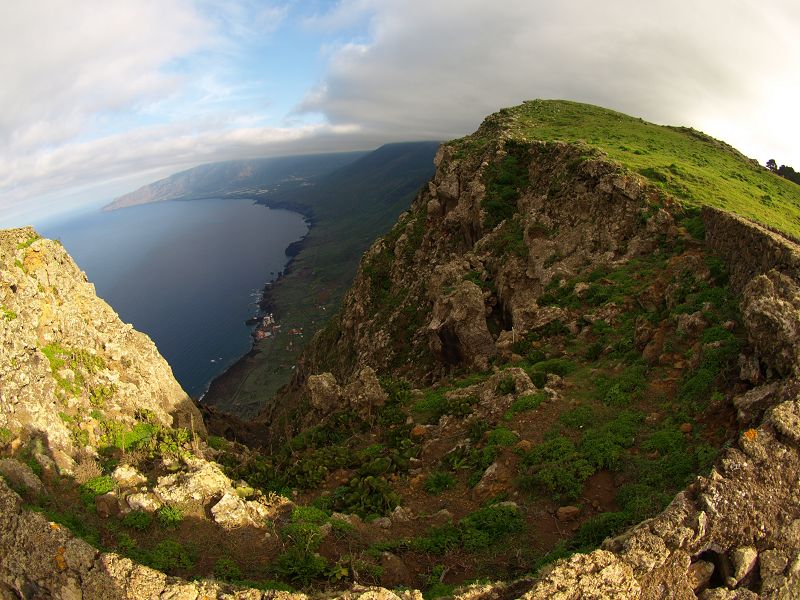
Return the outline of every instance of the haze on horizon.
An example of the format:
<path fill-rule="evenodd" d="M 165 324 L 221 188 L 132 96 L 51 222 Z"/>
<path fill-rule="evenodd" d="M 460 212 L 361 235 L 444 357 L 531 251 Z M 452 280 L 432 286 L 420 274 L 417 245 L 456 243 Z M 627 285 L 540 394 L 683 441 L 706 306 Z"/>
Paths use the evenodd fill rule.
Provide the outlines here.
<path fill-rule="evenodd" d="M 505 0 L 491 7 L 479 0 L 367 0 L 315 1 L 112 0 L 5 2 L 0 9 L 0 226 L 17 225 L 61 212 L 104 203 L 143 184 L 198 164 L 228 159 L 373 148 L 385 142 L 459 137 L 474 130 L 486 114 L 531 98 L 562 98 L 597 104 L 660 123 L 692 126 L 730 143 L 763 164 L 769 158 L 800 168 L 800 68 L 800 5 L 796 1 L 676 0 L 553 3 L 540 0 Z"/>

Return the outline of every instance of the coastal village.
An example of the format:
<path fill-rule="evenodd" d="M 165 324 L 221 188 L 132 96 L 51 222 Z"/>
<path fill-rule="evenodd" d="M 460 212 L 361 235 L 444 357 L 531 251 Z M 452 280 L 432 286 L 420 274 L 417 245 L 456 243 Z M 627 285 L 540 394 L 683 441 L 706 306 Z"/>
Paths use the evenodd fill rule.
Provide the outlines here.
<path fill-rule="evenodd" d="M 251 334 L 255 342 L 276 336 L 281 328 L 281 325 L 277 323 L 272 313 L 268 313 L 256 319 L 257 325 Z M 290 335 L 303 336 L 303 328 L 293 328 L 286 332 Z"/>

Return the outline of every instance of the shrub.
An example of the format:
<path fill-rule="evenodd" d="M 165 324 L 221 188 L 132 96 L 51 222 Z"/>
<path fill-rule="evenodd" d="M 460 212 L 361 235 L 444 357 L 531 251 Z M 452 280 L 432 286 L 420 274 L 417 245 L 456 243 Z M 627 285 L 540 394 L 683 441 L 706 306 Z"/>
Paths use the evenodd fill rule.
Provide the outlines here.
<path fill-rule="evenodd" d="M 224 437 L 218 436 L 209 436 L 207 440 L 208 446 L 215 450 L 224 450 L 229 446 L 228 441 Z"/>
<path fill-rule="evenodd" d="M 329 516 L 327 512 L 315 506 L 296 506 L 293 510 L 291 518 L 294 523 L 303 522 L 319 525 L 325 524 L 329 520 Z"/>
<path fill-rule="evenodd" d="M 563 377 L 571 373 L 576 369 L 576 365 L 567 359 L 559 358 L 555 358 L 547 360 L 541 361 L 533 365 L 531 368 L 534 372 L 539 372 L 547 374 L 554 374 Z"/>
<path fill-rule="evenodd" d="M 499 161 L 488 165 L 484 172 L 483 178 L 486 192 L 482 205 L 484 212 L 484 226 L 488 229 L 493 229 L 501 222 L 513 216 L 517 211 L 517 203 L 520 193 L 529 183 L 527 166 L 528 162 L 526 148 L 521 144 L 509 141 L 506 145 L 507 154 Z"/>
<path fill-rule="evenodd" d="M 272 569 L 278 577 L 304 587 L 308 586 L 311 582 L 324 574 L 329 562 L 323 557 L 316 553 L 309 552 L 297 547 L 291 547 L 276 557 L 272 564 Z"/>
<path fill-rule="evenodd" d="M 398 495 L 394 493 L 387 481 L 384 477 L 367 476 L 353 478 L 349 483 L 336 489 L 330 498 L 331 507 L 338 512 L 355 513 L 364 518 L 386 515 L 399 505 L 400 499 Z"/>
<path fill-rule="evenodd" d="M 504 427 L 499 427 L 490 432 L 488 439 L 488 444 L 496 446 L 513 446 L 518 440 L 518 436 L 510 430 Z"/>
<path fill-rule="evenodd" d="M 93 504 L 95 497 L 111 492 L 115 489 L 115 481 L 109 476 L 99 476 L 91 479 L 80 486 L 80 495 L 85 504 L 89 505 Z"/>
<path fill-rule="evenodd" d="M 0 427 L 0 449 L 12 441 L 13 437 L 13 433 L 8 429 L 4 427 Z"/>
<path fill-rule="evenodd" d="M 630 516 L 623 512 L 606 512 L 591 518 L 580 527 L 571 542 L 570 545 L 576 549 L 583 549 L 588 550 L 596 547 L 602 543 L 607 537 L 610 537 L 622 531 L 626 525 L 630 524 Z"/>
<path fill-rule="evenodd" d="M 499 380 L 495 391 L 499 394 L 504 395 L 512 393 L 516 390 L 516 384 L 514 380 L 511 376 L 509 376 Z"/>
<path fill-rule="evenodd" d="M 493 505 L 478 510 L 464 517 L 457 525 L 449 524 L 433 528 L 425 535 L 408 541 L 409 547 L 415 551 L 441 555 L 457 547 L 462 547 L 469 551 L 475 551 L 487 548 L 500 541 L 508 535 L 522 530 L 523 522 L 518 510 L 514 506 L 506 505 Z"/>
<path fill-rule="evenodd" d="M 221 558 L 216 561 L 213 570 L 214 574 L 217 579 L 229 582 L 237 581 L 241 580 L 242 576 L 241 570 L 236 562 L 229 558 Z"/>
<path fill-rule="evenodd" d="M 423 398 L 414 404 L 414 411 L 424 414 L 426 422 L 433 424 L 438 423 L 439 419 L 446 414 L 450 414 L 462 417 L 469 415 L 472 411 L 472 405 L 477 402 L 477 398 L 471 397 L 449 399 L 445 397 L 446 390 L 438 389 L 431 389 L 426 391 Z"/>
<path fill-rule="evenodd" d="M 448 551 L 459 546 L 461 542 L 461 534 L 459 529 L 455 526 L 451 524 L 431 528 L 426 535 L 412 539 L 407 543 L 412 550 L 419 552 L 438 555 L 442 555 Z"/>
<path fill-rule="evenodd" d="M 557 501 L 563 498 L 572 499 L 579 497 L 583 489 L 584 482 L 595 470 L 577 451 L 573 443 L 567 438 L 563 436 L 555 436 L 544 442 L 525 454 L 520 464 L 521 475 L 520 482 L 521 487 L 534 491 L 543 488 L 547 489 Z"/>
<path fill-rule="evenodd" d="M 503 415 L 504 420 L 510 420 L 518 413 L 535 409 L 547 398 L 547 394 L 544 392 L 536 392 L 536 393 L 523 396 L 514 400 L 508 411 Z"/>
<path fill-rule="evenodd" d="M 182 546 L 179 542 L 172 540 L 164 540 L 155 546 L 144 561 L 152 567 L 158 570 L 168 572 L 177 569 L 187 569 L 193 566 L 194 560 L 189 551 Z"/>
<path fill-rule="evenodd" d="M 472 419 L 467 424 L 467 431 L 469 439 L 474 442 L 479 442 L 482 438 L 485 432 L 489 429 L 489 425 L 487 421 L 482 419 Z"/>
<path fill-rule="evenodd" d="M 183 518 L 183 513 L 179 508 L 165 505 L 158 509 L 156 515 L 159 522 L 164 528 L 173 529 L 179 525 Z"/>
<path fill-rule="evenodd" d="M 298 522 L 294 522 L 288 524 L 281 529 L 281 537 L 295 547 L 301 548 L 306 551 L 314 551 L 318 549 L 323 537 L 322 529 L 317 525 L 312 523 Z"/>
<path fill-rule="evenodd" d="M 447 472 L 441 471 L 435 471 L 429 476 L 425 482 L 425 488 L 428 493 L 432 495 L 440 495 L 444 490 L 452 488 L 456 484 L 456 480 L 454 476 Z"/>
<path fill-rule="evenodd" d="M 140 531 L 146 530 L 152 522 L 152 516 L 148 513 L 143 511 L 135 510 L 125 515 L 122 520 L 122 524 L 126 527 Z"/>
<path fill-rule="evenodd" d="M 565 412 L 560 415 L 559 420 L 566 426 L 574 428 L 582 428 L 590 424 L 595 420 L 594 411 L 588 406 L 582 405 Z"/>

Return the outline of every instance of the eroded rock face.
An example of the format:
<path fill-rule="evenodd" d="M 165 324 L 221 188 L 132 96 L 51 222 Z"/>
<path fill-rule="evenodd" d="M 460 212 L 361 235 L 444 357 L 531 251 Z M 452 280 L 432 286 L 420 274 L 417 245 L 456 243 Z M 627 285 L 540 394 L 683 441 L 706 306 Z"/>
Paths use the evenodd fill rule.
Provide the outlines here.
<path fill-rule="evenodd" d="M 765 274 L 754 277 L 745 287 L 742 300 L 742 312 L 750 340 L 762 358 L 766 362 L 781 376 L 796 375 L 800 369 L 800 288 L 792 278 L 772 269 Z"/>
<path fill-rule="evenodd" d="M 99 434 L 97 423 L 90 416 L 91 411 L 100 411 L 105 418 L 132 424 L 136 410 L 146 410 L 159 423 L 203 430 L 202 418 L 192 402 L 174 378 L 171 369 L 148 337 L 122 322 L 113 310 L 95 295 L 95 290 L 59 243 L 40 238 L 31 227 L 0 231 L 0 382 L 0 427 L 41 439 L 61 468 L 71 470 L 74 454 L 86 443 L 93 446 Z"/>
<path fill-rule="evenodd" d="M 374 370 L 369 367 L 364 367 L 344 386 L 340 386 L 335 377 L 330 372 L 309 376 L 306 392 L 311 410 L 304 418 L 304 424 L 315 424 L 333 412 L 347 406 L 362 417 L 368 420 L 386 403 L 387 396 L 382 388 Z"/>
<path fill-rule="evenodd" d="M 488 366 L 488 361 L 496 352 L 493 339 L 488 329 L 483 295 L 478 285 L 465 280 L 448 296 L 440 298 L 434 305 L 431 322 L 427 325 L 431 333 L 430 347 L 445 363 L 454 365 L 463 364 L 479 370 L 485 370 Z"/>

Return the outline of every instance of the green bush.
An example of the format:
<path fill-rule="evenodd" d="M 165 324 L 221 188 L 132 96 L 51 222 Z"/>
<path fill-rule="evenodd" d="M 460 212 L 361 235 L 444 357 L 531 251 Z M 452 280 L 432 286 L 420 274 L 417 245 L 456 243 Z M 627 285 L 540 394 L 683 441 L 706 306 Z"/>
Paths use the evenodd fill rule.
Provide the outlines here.
<path fill-rule="evenodd" d="M 288 524 L 281 529 L 281 536 L 293 545 L 307 551 L 313 551 L 317 549 L 323 537 L 323 533 L 321 527 L 312 523 L 296 522 Z"/>
<path fill-rule="evenodd" d="M 213 436 L 209 436 L 207 440 L 208 446 L 215 450 L 224 450 L 228 447 L 229 443 L 224 437 L 211 435 Z"/>
<path fill-rule="evenodd" d="M 504 420 L 509 421 L 518 413 L 536 409 L 543 401 L 547 399 L 547 394 L 542 391 L 530 394 L 520 397 L 513 401 L 509 409 L 503 416 Z"/>
<path fill-rule="evenodd" d="M 449 489 L 455 486 L 456 480 L 454 476 L 447 472 L 441 471 L 435 471 L 427 478 L 424 485 L 427 492 L 432 495 L 440 495 L 444 490 Z"/>
<path fill-rule="evenodd" d="M 565 425 L 576 429 L 585 427 L 594 422 L 595 418 L 594 412 L 591 407 L 583 405 L 574 408 L 561 414 L 559 420 Z"/>
<path fill-rule="evenodd" d="M 470 440 L 475 443 L 481 441 L 485 432 L 489 430 L 489 424 L 486 420 L 480 419 L 472 419 L 467 424 L 467 432 Z"/>
<path fill-rule="evenodd" d="M 485 189 L 485 195 L 482 205 L 484 212 L 484 225 L 486 229 L 492 229 L 504 220 L 509 219 L 517 212 L 517 201 L 521 191 L 529 185 L 528 164 L 529 160 L 525 146 L 516 142 L 509 141 L 506 145 L 507 154 L 499 161 L 489 164 L 484 171 L 483 178 Z"/>
<path fill-rule="evenodd" d="M 328 566 L 328 560 L 316 553 L 310 552 L 298 547 L 291 547 L 276 557 L 272 564 L 272 569 L 278 577 L 305 588 L 313 581 L 323 576 Z"/>
<path fill-rule="evenodd" d="M 496 388 L 496 392 L 501 395 L 509 394 L 515 392 L 516 388 L 515 380 L 510 375 L 501 379 L 498 383 Z"/>
<path fill-rule="evenodd" d="M 548 360 L 542 361 L 535 364 L 531 367 L 531 371 L 549 374 L 553 374 L 564 377 L 571 373 L 576 369 L 576 365 L 568 359 L 560 358 L 554 358 Z"/>
<path fill-rule="evenodd" d="M 386 515 L 399 505 L 400 497 L 392 489 L 385 477 L 370 476 L 363 477 L 355 477 L 347 484 L 336 489 L 330 497 L 329 501 L 332 509 L 344 513 L 355 513 L 364 518 Z"/>
<path fill-rule="evenodd" d="M 143 511 L 135 510 L 125 515 L 122 520 L 122 524 L 126 527 L 140 531 L 146 530 L 152 522 L 152 516 L 148 513 Z"/>
<path fill-rule="evenodd" d="M 81 498 L 85 504 L 92 505 L 94 501 L 95 497 L 111 492 L 115 489 L 115 481 L 109 476 L 99 476 L 91 479 L 80 486 L 80 492 Z"/>
<path fill-rule="evenodd" d="M 440 555 L 444 554 L 448 551 L 457 547 L 461 544 L 461 532 L 457 527 L 451 524 L 431 528 L 426 535 L 412 539 L 408 543 L 409 547 L 413 550 L 418 552 L 430 554 Z"/>
<path fill-rule="evenodd" d="M 172 540 L 164 540 L 156 545 L 149 553 L 145 561 L 148 565 L 158 570 L 166 572 L 174 571 L 176 569 L 188 569 L 192 567 L 194 563 L 194 559 L 190 552 L 182 546 L 179 542 Z"/>
<path fill-rule="evenodd" d="M 4 427 L 0 427 L 0 448 L 1 448 L 8 444 L 14 437 L 12 431 Z"/>
<path fill-rule="evenodd" d="M 441 389 L 431 389 L 426 391 L 423 398 L 414 404 L 414 411 L 423 414 L 427 423 L 432 424 L 436 424 L 442 416 L 450 414 L 461 417 L 468 416 L 473 410 L 472 406 L 477 402 L 477 398 L 472 397 L 448 399 L 445 395 L 447 390 Z"/>
<path fill-rule="evenodd" d="M 576 549 L 587 550 L 595 548 L 601 544 L 605 539 L 621 532 L 630 522 L 630 515 L 623 512 L 606 512 L 591 518 L 580 527 L 569 545 Z"/>
<path fill-rule="evenodd" d="M 490 432 L 488 438 L 487 442 L 489 445 L 500 446 L 512 446 L 518 442 L 518 436 L 510 430 L 504 427 L 498 427 Z"/>
<path fill-rule="evenodd" d="M 213 570 L 214 574 L 217 579 L 228 582 L 232 582 L 241 580 L 242 576 L 241 570 L 236 562 L 229 558 L 221 558 L 216 561 Z"/>
<path fill-rule="evenodd" d="M 183 519 L 183 513 L 179 508 L 165 505 L 158 509 L 156 513 L 157 519 L 162 526 L 169 529 L 173 529 L 177 527 Z"/>
<path fill-rule="evenodd" d="M 311 523 L 318 525 L 322 525 L 329 521 L 329 516 L 327 512 L 315 506 L 295 506 L 292 512 L 291 520 L 296 523 L 301 522 Z"/>
<path fill-rule="evenodd" d="M 538 491 L 543 488 L 550 492 L 556 500 L 567 499 L 571 500 L 580 496 L 585 481 L 594 471 L 589 462 L 578 453 L 573 443 L 567 438 L 563 436 L 555 436 L 543 442 L 524 455 L 520 465 L 520 486 L 531 491 Z"/>
<path fill-rule="evenodd" d="M 407 542 L 408 546 L 415 551 L 431 554 L 440 555 L 458 547 L 462 547 L 468 551 L 473 552 L 487 548 L 500 541 L 508 535 L 522 530 L 523 522 L 518 510 L 514 507 L 509 505 L 492 505 L 478 510 L 464 517 L 457 525 L 449 524 L 431 529 L 426 535 L 415 538 Z"/>

